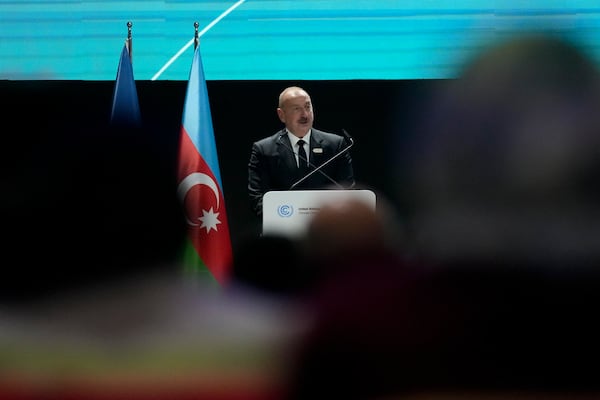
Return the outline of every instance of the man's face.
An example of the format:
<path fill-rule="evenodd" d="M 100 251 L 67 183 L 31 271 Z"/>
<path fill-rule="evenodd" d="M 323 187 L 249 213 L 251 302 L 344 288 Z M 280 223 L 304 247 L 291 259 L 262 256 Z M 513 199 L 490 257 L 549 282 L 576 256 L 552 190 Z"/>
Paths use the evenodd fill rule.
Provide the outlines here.
<path fill-rule="evenodd" d="M 285 125 L 288 130 L 298 137 L 303 137 L 312 127 L 314 119 L 314 114 L 311 100 L 309 95 L 303 91 L 296 91 L 294 92 L 290 92 L 283 101 L 282 107 L 278 108 L 277 112 L 280 119 Z"/>

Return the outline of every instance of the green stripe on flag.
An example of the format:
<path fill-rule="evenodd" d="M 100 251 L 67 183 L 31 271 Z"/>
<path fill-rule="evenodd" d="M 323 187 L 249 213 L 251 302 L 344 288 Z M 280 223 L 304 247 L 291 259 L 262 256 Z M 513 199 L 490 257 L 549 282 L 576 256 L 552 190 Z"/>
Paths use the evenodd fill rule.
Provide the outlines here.
<path fill-rule="evenodd" d="M 182 254 L 183 270 L 185 276 L 203 282 L 203 283 L 208 282 L 216 286 L 220 286 L 218 282 L 199 256 L 191 241 L 188 237 L 183 248 Z"/>

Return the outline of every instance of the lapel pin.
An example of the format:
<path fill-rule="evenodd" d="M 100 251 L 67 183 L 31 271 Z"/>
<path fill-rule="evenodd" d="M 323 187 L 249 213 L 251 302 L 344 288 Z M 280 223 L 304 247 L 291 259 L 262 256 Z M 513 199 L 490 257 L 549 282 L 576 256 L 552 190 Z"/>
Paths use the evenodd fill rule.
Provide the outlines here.
<path fill-rule="evenodd" d="M 321 148 L 313 148 L 313 153 L 323 153 L 323 149 Z"/>

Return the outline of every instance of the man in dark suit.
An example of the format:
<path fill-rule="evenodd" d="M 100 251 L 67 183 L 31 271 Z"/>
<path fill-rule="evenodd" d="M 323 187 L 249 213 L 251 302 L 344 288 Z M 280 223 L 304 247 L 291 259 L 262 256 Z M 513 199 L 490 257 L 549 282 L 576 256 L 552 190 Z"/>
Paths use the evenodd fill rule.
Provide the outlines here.
<path fill-rule="evenodd" d="M 347 138 L 313 128 L 314 112 L 310 96 L 304 89 L 296 86 L 285 88 L 280 94 L 277 112 L 279 119 L 286 125 L 283 129 L 270 136 L 253 143 L 248 168 L 248 192 L 252 209 L 258 216 L 262 216 L 262 200 L 265 193 L 272 190 L 286 190 L 295 189 L 299 190 L 332 188 L 337 189 L 345 189 L 355 187 L 351 155 L 348 150 L 344 151 L 349 145 Z M 313 173 L 313 171 L 326 163 L 328 164 Z M 340 152 L 344 153 L 328 162 Z"/>

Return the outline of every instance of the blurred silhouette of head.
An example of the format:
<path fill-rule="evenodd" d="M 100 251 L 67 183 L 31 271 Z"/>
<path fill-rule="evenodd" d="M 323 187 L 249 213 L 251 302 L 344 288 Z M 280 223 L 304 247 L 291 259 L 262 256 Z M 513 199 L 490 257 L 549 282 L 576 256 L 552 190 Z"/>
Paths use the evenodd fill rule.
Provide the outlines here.
<path fill-rule="evenodd" d="M 306 248 L 314 258 L 342 257 L 351 257 L 364 252 L 388 251 L 395 247 L 396 241 L 400 240 L 397 222 L 388 204 L 379 198 L 376 210 L 371 205 L 361 200 L 351 199 L 338 201 L 324 204 L 319 211 L 310 221 L 303 239 Z"/>
<path fill-rule="evenodd" d="M 340 275 L 353 275 L 353 269 L 360 271 L 366 269 L 373 270 L 381 268 L 387 268 L 388 263 L 383 260 L 391 261 L 400 258 L 404 250 L 404 233 L 394 209 L 385 198 L 380 195 L 377 199 L 377 204 L 375 209 L 365 201 L 356 199 L 348 199 L 325 203 L 309 222 L 306 231 L 300 240 L 300 246 L 308 262 L 314 270 L 315 283 L 324 279 L 339 279 Z"/>
<path fill-rule="evenodd" d="M 467 63 L 460 78 L 449 83 L 434 101 L 421 126 L 417 127 L 416 142 L 409 146 L 410 172 L 413 192 L 414 224 L 418 245 L 429 256 L 441 259 L 476 259 L 481 257 L 522 262 L 561 263 L 565 260 L 588 262 L 600 256 L 600 190 L 596 182 L 600 174 L 600 96 L 598 69 L 593 59 L 573 43 L 559 38 L 531 35 L 511 39 L 491 47 Z"/>

